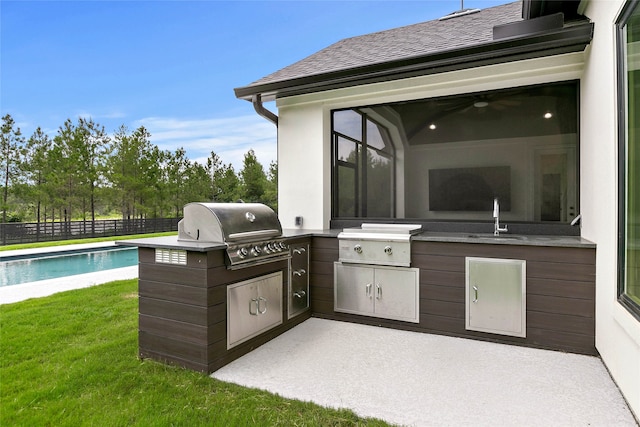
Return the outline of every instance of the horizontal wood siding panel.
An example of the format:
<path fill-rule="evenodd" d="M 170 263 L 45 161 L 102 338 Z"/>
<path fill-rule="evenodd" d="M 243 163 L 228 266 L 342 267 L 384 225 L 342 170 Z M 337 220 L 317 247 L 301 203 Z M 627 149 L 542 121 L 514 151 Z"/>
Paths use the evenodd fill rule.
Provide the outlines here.
<path fill-rule="evenodd" d="M 530 311 L 527 314 L 527 327 L 531 329 L 541 329 L 551 331 L 559 331 L 584 335 L 587 336 L 593 336 L 595 332 L 595 318 L 591 317 L 574 316 L 561 314 L 556 314 L 544 312 Z"/>
<path fill-rule="evenodd" d="M 337 253 L 339 245 L 338 239 L 334 237 L 312 237 L 312 246 L 314 250 L 327 249 L 333 250 Z"/>
<path fill-rule="evenodd" d="M 201 306 L 207 306 L 212 305 L 214 300 L 219 297 L 216 295 L 221 292 L 217 288 L 213 292 L 206 288 L 202 287 L 187 286 L 161 282 L 157 282 L 139 279 L 139 295 L 145 297 Z"/>
<path fill-rule="evenodd" d="M 595 280 L 595 265 L 591 266 L 578 264 L 555 263 L 547 262 L 535 262 L 527 261 L 527 277 L 531 277 L 544 278 L 567 281 L 583 281 L 590 282 Z"/>
<path fill-rule="evenodd" d="M 564 281 L 560 280 L 540 278 L 531 277 L 527 277 L 527 294 L 553 296 L 570 298 L 595 300 L 595 282 Z"/>
<path fill-rule="evenodd" d="M 460 287 L 464 288 L 465 284 L 465 271 L 445 271 L 433 270 L 421 268 L 420 271 L 420 285 L 437 285 L 455 287 Z"/>
<path fill-rule="evenodd" d="M 598 355 L 594 345 L 594 340 L 592 336 L 578 334 L 555 330 L 551 333 L 546 329 L 541 329 L 527 328 L 527 341 L 534 345 L 555 350 L 559 350 L 591 355 Z"/>
<path fill-rule="evenodd" d="M 464 327 L 465 311 L 465 305 L 464 300 L 460 302 L 435 301 L 435 300 L 420 298 L 420 315 L 424 314 L 448 317 L 461 319 Z"/>
<path fill-rule="evenodd" d="M 465 261 L 464 257 L 457 256 L 457 257 L 452 256 L 432 255 L 412 255 L 411 267 L 418 267 L 426 270 L 443 271 L 464 272 L 465 268 Z"/>
<path fill-rule="evenodd" d="M 313 295 L 313 299 L 318 300 L 331 302 L 333 305 L 334 291 L 332 288 L 320 287 L 316 287 L 312 288 Z"/>
<path fill-rule="evenodd" d="M 595 317 L 595 301 L 591 300 L 568 298 L 554 297 L 539 295 L 527 295 L 527 309 L 530 310 L 545 313 L 551 313 L 593 318 Z"/>
<path fill-rule="evenodd" d="M 465 290 L 464 286 L 449 286 L 427 285 L 420 285 L 420 295 L 421 301 L 424 300 L 434 301 L 435 304 L 440 301 L 445 302 L 465 302 Z"/>
<path fill-rule="evenodd" d="M 207 346 L 209 342 L 209 338 L 208 333 L 210 328 L 206 326 L 197 325 L 190 323 L 181 322 L 169 319 L 141 314 L 139 316 L 139 330 L 155 335 L 178 340 L 183 341 L 191 342 L 197 345 Z"/>
<path fill-rule="evenodd" d="M 194 343 L 175 339 L 149 333 L 144 331 L 139 331 L 139 345 L 141 354 L 146 351 L 151 352 L 161 357 L 165 357 L 170 360 L 174 360 L 178 362 L 182 360 L 207 366 L 207 354 L 208 350 L 207 346 L 194 345 Z"/>
<path fill-rule="evenodd" d="M 192 305 L 157 299 L 144 297 L 139 297 L 139 310 L 140 314 L 175 320 L 183 322 L 192 323 L 196 325 L 207 326 L 219 321 L 221 316 L 226 319 L 226 308 L 224 304 L 220 304 L 208 307 Z"/>
<path fill-rule="evenodd" d="M 187 267 L 164 264 L 147 264 L 141 263 L 139 266 L 139 277 L 144 280 L 182 285 L 207 287 L 207 269 L 196 269 Z"/>

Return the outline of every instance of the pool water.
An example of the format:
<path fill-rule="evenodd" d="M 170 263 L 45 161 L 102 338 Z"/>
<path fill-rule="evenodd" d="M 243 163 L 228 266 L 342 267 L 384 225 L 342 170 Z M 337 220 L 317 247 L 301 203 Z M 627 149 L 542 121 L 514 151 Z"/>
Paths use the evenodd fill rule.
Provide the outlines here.
<path fill-rule="evenodd" d="M 8 286 L 48 279 L 63 277 L 137 265 L 138 261 L 137 248 L 126 248 L 117 247 L 113 248 L 105 248 L 48 253 L 36 255 L 7 257 L 0 260 L 0 286 Z"/>

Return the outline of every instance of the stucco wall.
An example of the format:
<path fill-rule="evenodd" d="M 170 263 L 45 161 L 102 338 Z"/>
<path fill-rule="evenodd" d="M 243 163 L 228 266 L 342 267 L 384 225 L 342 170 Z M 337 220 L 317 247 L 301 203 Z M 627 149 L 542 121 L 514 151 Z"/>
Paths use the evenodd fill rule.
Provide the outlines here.
<path fill-rule="evenodd" d="M 615 30 L 615 22 L 624 2 L 619 1 L 592 1 L 586 4 L 585 14 L 595 22 L 594 40 L 587 51 L 585 68 L 581 88 L 581 146 L 582 236 L 597 244 L 596 308 L 596 346 L 609 370 L 625 396 L 636 416 L 640 416 L 640 323 L 617 303 L 617 222 L 618 208 L 617 187 L 618 155 L 617 144 Z"/>

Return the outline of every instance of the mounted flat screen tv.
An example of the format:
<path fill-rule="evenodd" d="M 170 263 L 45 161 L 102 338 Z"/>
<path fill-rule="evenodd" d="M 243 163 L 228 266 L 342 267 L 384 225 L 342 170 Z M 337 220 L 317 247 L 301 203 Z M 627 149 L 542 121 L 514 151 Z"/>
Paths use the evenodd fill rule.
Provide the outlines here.
<path fill-rule="evenodd" d="M 493 198 L 498 197 L 501 211 L 511 211 L 511 174 L 509 166 L 498 166 L 496 167 L 479 167 L 465 168 L 433 169 L 429 170 L 429 211 L 493 211 Z"/>

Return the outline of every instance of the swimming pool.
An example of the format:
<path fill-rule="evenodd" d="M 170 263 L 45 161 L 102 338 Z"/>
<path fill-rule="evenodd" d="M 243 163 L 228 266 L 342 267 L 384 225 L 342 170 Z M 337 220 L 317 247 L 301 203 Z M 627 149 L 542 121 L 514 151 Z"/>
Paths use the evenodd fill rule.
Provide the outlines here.
<path fill-rule="evenodd" d="M 55 252 L 32 255 L 20 255 L 0 258 L 0 286 L 8 286 L 48 279 L 56 278 L 137 265 L 138 261 L 137 248 L 123 247 L 116 246 L 111 248 L 86 249 L 60 252 Z"/>

